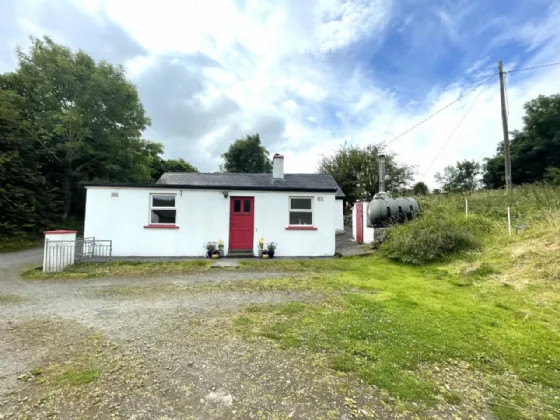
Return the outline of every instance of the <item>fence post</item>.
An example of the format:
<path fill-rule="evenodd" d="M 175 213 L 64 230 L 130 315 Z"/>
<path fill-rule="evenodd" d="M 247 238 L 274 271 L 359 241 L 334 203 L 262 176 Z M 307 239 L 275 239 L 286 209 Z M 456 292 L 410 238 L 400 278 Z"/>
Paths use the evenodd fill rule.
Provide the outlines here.
<path fill-rule="evenodd" d="M 510 207 L 507 208 L 508 225 L 508 233 L 510 237 L 511 235 L 511 220 Z"/>
<path fill-rule="evenodd" d="M 468 218 L 468 199 L 465 199 L 465 210 L 466 218 Z"/>

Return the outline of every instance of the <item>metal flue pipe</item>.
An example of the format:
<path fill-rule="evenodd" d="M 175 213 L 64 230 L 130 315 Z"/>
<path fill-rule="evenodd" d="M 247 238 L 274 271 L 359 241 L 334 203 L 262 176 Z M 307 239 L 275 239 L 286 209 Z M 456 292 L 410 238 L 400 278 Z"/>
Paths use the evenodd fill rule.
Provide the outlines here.
<path fill-rule="evenodd" d="M 385 192 L 385 156 L 384 154 L 380 154 L 379 156 L 378 154 L 379 172 L 379 192 Z"/>

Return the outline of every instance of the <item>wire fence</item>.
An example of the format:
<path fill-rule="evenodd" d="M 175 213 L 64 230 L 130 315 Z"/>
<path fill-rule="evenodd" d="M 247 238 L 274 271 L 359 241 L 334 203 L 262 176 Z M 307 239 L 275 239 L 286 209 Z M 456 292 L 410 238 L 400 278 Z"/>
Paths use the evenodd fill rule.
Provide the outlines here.
<path fill-rule="evenodd" d="M 473 214 L 490 219 L 507 227 L 509 209 L 511 224 L 513 231 L 523 230 L 532 225 L 547 223 L 559 224 L 560 216 L 560 187 L 552 185 L 540 184 L 534 184 L 516 187 L 511 193 L 498 190 L 483 190 L 470 194 L 439 194 L 419 198 L 421 212 L 429 211 L 441 214 L 454 214 L 463 213 L 466 217 Z"/>

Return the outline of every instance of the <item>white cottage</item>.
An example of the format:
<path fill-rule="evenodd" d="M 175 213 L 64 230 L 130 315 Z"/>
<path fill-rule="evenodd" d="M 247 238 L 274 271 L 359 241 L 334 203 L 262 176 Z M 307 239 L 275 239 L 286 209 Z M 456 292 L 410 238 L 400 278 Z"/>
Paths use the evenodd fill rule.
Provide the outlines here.
<path fill-rule="evenodd" d="M 344 195 L 331 175 L 319 174 L 283 174 L 283 155 L 273 155 L 273 174 L 219 173 L 165 173 L 157 183 L 136 185 L 124 184 L 90 183 L 86 185 L 87 195 L 84 236 L 113 240 L 113 256 L 160 257 L 199 257 L 205 255 L 204 242 L 224 240 L 226 254 L 250 253 L 256 256 L 258 238 L 279 243 L 275 256 L 332 256 L 335 252 L 335 230 L 344 228 L 342 216 Z"/>

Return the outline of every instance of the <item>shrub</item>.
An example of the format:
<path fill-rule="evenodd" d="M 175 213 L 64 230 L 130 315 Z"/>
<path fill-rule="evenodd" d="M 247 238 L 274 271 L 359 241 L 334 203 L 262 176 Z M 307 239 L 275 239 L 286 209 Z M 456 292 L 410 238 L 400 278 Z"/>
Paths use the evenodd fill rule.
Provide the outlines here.
<path fill-rule="evenodd" d="M 487 219 L 473 215 L 466 219 L 462 216 L 450 216 L 429 212 L 419 218 L 400 226 L 396 226 L 388 231 L 386 242 L 381 247 L 381 252 L 388 258 L 399 261 L 416 264 L 422 264 L 442 260 L 450 255 L 465 251 L 477 249 L 482 245 L 485 236 L 493 230 L 493 226 Z"/>

